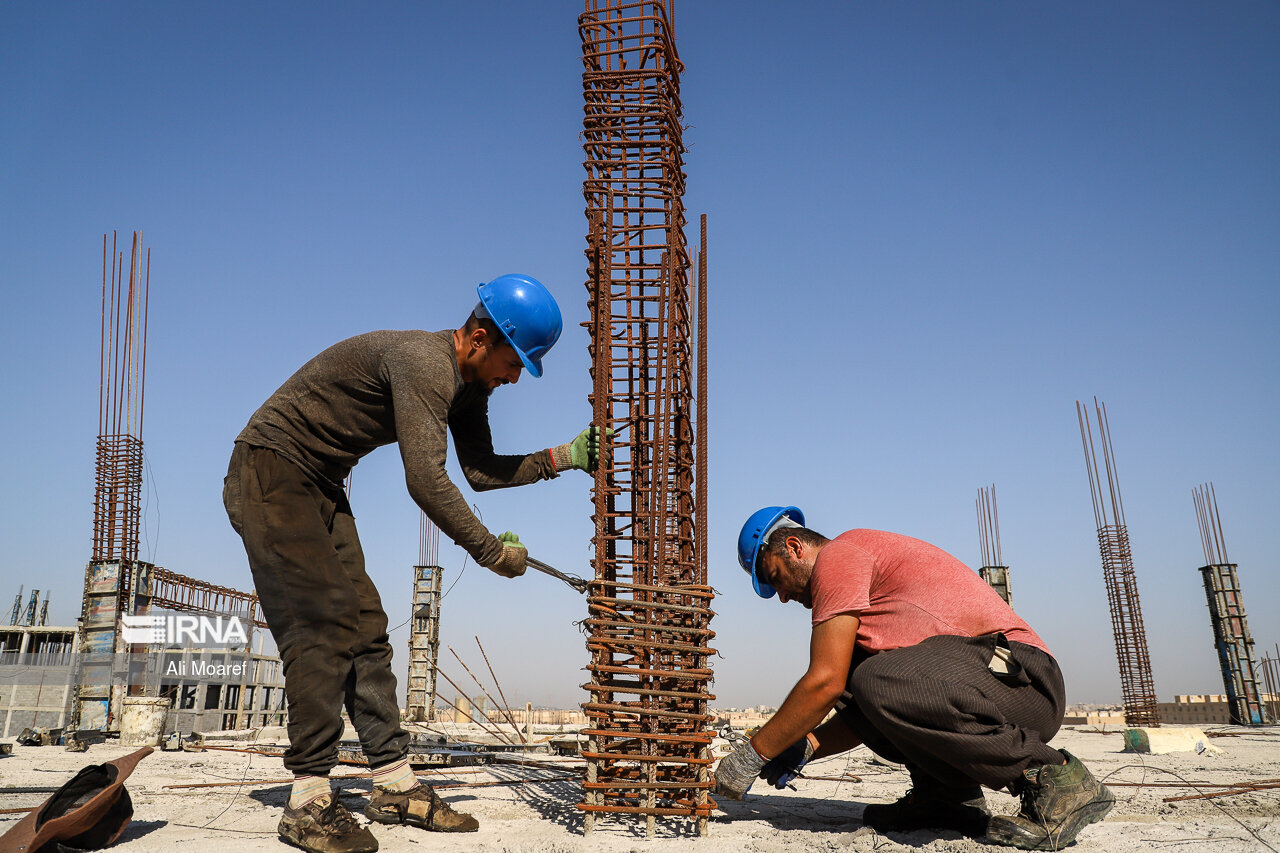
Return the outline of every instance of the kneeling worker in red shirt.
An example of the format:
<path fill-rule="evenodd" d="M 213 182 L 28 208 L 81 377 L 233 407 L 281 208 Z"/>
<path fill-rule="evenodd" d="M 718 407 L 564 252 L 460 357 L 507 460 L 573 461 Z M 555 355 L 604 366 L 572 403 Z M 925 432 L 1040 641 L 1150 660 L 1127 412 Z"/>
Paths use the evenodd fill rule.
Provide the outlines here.
<path fill-rule="evenodd" d="M 757 777 L 781 787 L 809 760 L 836 754 L 864 743 L 881 756 L 903 763 L 910 772 L 912 789 L 896 803 L 866 805 L 862 821 L 880 832 L 950 828 L 994 843 L 1035 850 L 1055 850 L 1072 843 L 1082 827 L 1105 817 L 1115 798 L 1076 757 L 1047 745 L 1064 719 L 1065 689 L 1061 672 L 1043 640 L 975 573 L 950 554 L 921 540 L 883 531 L 855 529 L 830 539 L 806 528 L 799 508 L 763 508 L 747 519 L 738 541 L 739 558 L 760 597 L 796 601 L 813 611 L 810 665 L 776 714 L 751 739 L 721 761 L 715 772 L 715 793 L 739 800 Z M 1022 798 L 1019 814 L 990 816 L 982 789 L 1006 790 Z M 838 714 L 820 726 L 833 707 Z"/>

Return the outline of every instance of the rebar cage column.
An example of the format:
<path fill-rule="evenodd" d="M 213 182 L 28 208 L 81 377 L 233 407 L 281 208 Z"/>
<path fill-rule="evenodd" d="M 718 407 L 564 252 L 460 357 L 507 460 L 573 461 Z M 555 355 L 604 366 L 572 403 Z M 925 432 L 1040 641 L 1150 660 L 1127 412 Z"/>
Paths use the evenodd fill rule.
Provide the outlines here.
<path fill-rule="evenodd" d="M 1236 565 L 1228 561 L 1214 489 L 1210 482 L 1192 491 L 1206 562 L 1200 569 L 1206 594 L 1215 646 L 1217 651 L 1232 723 L 1238 725 L 1264 725 L 1267 721 L 1268 713 L 1261 694 L 1253 652 L 1254 640 L 1249 630 Z"/>
<path fill-rule="evenodd" d="M 1160 720 L 1133 562 L 1118 483 L 1118 478 L 1105 407 L 1095 400 L 1098 440 L 1102 453 L 1108 489 L 1104 494 L 1091 423 L 1084 408 L 1077 400 L 1077 411 L 1093 503 L 1104 578 L 1107 591 L 1118 661 L 1126 724 L 1132 726 L 1159 727 Z"/>
<path fill-rule="evenodd" d="M 672 35 L 670 5 L 659 2 L 589 2 L 578 23 L 583 47 L 585 195 L 588 226 L 588 289 L 593 421 L 614 431 L 596 476 L 593 498 L 595 572 L 588 596 L 589 701 L 582 706 L 589 720 L 583 808 L 588 832 L 600 813 L 644 815 L 651 835 L 658 816 L 696 818 L 699 833 L 705 835 L 711 808 L 709 701 L 712 591 L 707 582 L 703 527 L 705 515 L 705 404 L 694 409 L 695 372 L 700 396 L 705 391 L 705 350 L 694 346 L 689 256 L 685 240 L 683 151 L 678 59 Z M 705 220 L 697 305 L 698 341 L 705 340 Z"/>
<path fill-rule="evenodd" d="M 419 514 L 419 559 L 414 568 L 414 587 L 409 645 L 410 652 L 406 709 L 406 716 L 410 721 L 431 723 L 434 718 L 436 704 L 442 579 L 443 573 L 438 557 L 440 530 L 423 512 Z"/>
<path fill-rule="evenodd" d="M 75 675 L 77 685 L 72 716 L 73 725 L 89 728 L 106 728 L 117 724 L 122 698 L 132 686 L 111 674 L 115 658 L 131 651 L 120 630 L 121 616 L 135 612 L 139 577 L 148 575 L 149 565 L 138 562 L 144 458 L 142 435 L 146 365 L 150 255 L 140 232 L 134 231 L 127 270 L 116 232 L 112 233 L 110 250 L 104 233 L 102 259 L 99 422 L 96 443 L 92 551 L 86 570 L 79 633 L 82 654 Z"/>

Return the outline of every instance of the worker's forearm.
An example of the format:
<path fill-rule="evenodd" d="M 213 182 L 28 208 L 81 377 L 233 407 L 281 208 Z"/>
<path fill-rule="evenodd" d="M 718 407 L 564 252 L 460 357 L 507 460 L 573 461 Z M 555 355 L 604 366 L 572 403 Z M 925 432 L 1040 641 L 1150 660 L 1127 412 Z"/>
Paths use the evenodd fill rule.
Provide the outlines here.
<path fill-rule="evenodd" d="M 477 492 L 523 485 L 559 476 L 549 450 L 543 450 L 524 455 L 473 454 L 455 441 L 460 464 L 469 486 Z"/>
<path fill-rule="evenodd" d="M 752 739 L 752 745 L 761 756 L 767 759 L 775 757 L 817 727 L 834 706 L 843 688 L 842 684 L 826 679 L 817 678 L 807 674 L 795 686 L 777 712 Z"/>

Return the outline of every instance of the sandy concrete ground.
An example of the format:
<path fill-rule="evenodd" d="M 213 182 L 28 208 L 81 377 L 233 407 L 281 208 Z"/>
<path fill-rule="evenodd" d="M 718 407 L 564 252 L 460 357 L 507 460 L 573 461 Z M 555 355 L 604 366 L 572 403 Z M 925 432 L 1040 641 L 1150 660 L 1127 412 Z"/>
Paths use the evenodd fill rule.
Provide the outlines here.
<path fill-rule="evenodd" d="M 642 821 L 603 820 L 592 834 L 584 837 L 579 786 L 572 781 L 440 790 L 455 807 L 478 816 L 482 829 L 471 835 L 441 835 L 403 827 L 373 827 L 384 851 L 434 850 L 575 853 L 582 851 L 679 851 L 783 853 L 805 850 L 889 851 L 909 848 L 930 851 L 985 851 L 1002 849 L 950 833 L 920 832 L 882 836 L 859 824 L 863 804 L 896 800 L 908 786 L 905 771 L 875 763 L 865 748 L 805 768 L 811 776 L 857 775 L 859 782 L 798 780 L 795 791 L 775 791 L 759 781 L 743 802 L 723 802 L 711 823 L 709 837 L 700 840 L 684 820 L 659 821 L 656 837 L 646 838 Z M 1280 788 L 1233 796 L 1166 803 L 1163 798 L 1197 793 L 1193 787 L 1160 787 L 1174 783 L 1220 784 L 1280 780 L 1280 728 L 1256 729 L 1230 728 L 1210 741 L 1220 754 L 1140 755 L 1122 752 L 1121 734 L 1064 730 L 1054 743 L 1079 755 L 1096 775 L 1114 784 L 1118 804 L 1105 821 L 1085 829 L 1074 849 L 1080 851 L 1280 851 Z M 278 758 L 234 752 L 157 753 L 144 760 L 126 784 L 135 804 L 136 817 L 115 849 L 132 853 L 180 850 L 285 851 L 274 830 L 290 786 L 256 781 L 288 777 Z M 13 756 L 0 759 L 0 786 L 57 786 L 84 765 L 110 760 L 132 751 L 111 743 L 93 746 L 88 754 L 70 753 L 59 747 L 15 747 Z M 468 782 L 526 778 L 539 771 L 500 765 L 479 773 L 431 774 L 425 778 Z M 368 778 L 342 782 L 343 800 L 357 813 L 371 789 Z M 0 794 L 0 810 L 40 804 L 46 795 Z M 994 811 L 1014 813 L 1017 802 L 1008 794 L 988 795 Z M 230 787 L 168 790 L 163 786 L 194 782 L 231 782 Z M 12 825 L 18 815 L 0 815 L 0 832 Z M 357 768 L 341 767 L 334 774 L 357 772 Z"/>

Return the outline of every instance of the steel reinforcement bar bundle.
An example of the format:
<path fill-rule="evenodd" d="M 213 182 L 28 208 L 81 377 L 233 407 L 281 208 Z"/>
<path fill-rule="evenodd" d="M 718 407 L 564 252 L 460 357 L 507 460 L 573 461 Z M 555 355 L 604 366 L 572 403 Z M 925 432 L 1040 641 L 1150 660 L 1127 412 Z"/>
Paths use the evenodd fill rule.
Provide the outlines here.
<path fill-rule="evenodd" d="M 102 320 L 100 354 L 100 399 L 99 426 L 96 444 L 94 513 L 92 561 L 118 560 L 132 564 L 138 557 L 143 462 L 142 425 L 144 402 L 149 287 L 150 249 L 144 251 L 141 232 L 134 232 L 127 276 L 114 232 L 109 256 L 105 234 L 103 240 L 102 289 Z M 121 585 L 121 602 L 127 594 L 127 586 Z"/>
<path fill-rule="evenodd" d="M 589 701 L 582 706 L 588 718 L 583 809 L 588 833 L 602 813 L 644 816 L 651 835 L 658 816 L 693 818 L 704 835 L 711 808 L 709 702 L 712 589 L 707 585 L 705 534 L 706 491 L 705 216 L 702 221 L 696 297 L 696 347 L 683 200 L 684 181 L 678 58 L 671 29 L 673 8 L 665 2 L 588 2 L 579 22 L 583 51 L 585 182 L 587 222 L 593 421 L 614 430 L 597 472 L 593 495 L 594 575 L 588 594 Z"/>
<path fill-rule="evenodd" d="M 1118 481 L 1118 475 L 1105 406 L 1094 401 L 1098 432 L 1097 447 L 1101 447 L 1104 467 L 1098 467 L 1098 455 L 1087 410 L 1077 400 L 1077 411 L 1094 509 L 1102 565 L 1111 613 L 1127 726 L 1159 727 L 1160 721 L 1156 693 L 1141 610 L 1136 575 Z M 1103 489 L 1102 475 L 1106 475 L 1106 493 Z"/>

